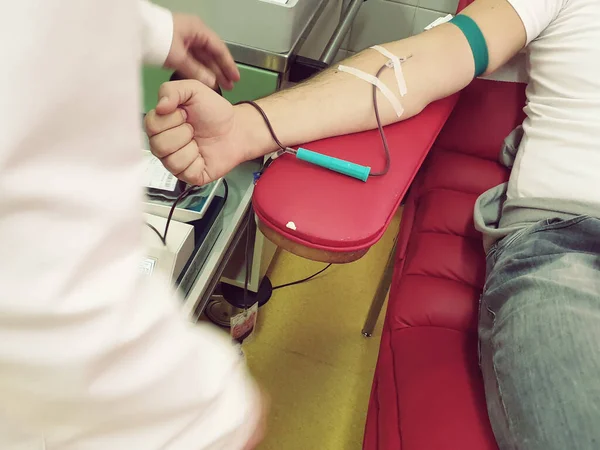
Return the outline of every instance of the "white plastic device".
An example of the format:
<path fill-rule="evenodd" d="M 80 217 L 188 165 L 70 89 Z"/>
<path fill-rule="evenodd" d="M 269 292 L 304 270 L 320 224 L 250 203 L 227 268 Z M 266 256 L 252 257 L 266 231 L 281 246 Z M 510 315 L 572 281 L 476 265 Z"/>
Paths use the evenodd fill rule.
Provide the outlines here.
<path fill-rule="evenodd" d="M 193 253 L 195 244 L 194 235 L 194 227 L 188 224 L 179 222 L 172 220 L 170 223 L 165 246 L 155 231 L 145 224 L 143 224 L 143 241 L 146 251 L 146 256 L 140 263 L 140 271 L 145 275 L 150 276 L 158 270 L 174 281 L 178 278 Z M 147 223 L 153 226 L 163 235 L 167 221 L 164 218 L 149 214 L 144 214 Z"/>

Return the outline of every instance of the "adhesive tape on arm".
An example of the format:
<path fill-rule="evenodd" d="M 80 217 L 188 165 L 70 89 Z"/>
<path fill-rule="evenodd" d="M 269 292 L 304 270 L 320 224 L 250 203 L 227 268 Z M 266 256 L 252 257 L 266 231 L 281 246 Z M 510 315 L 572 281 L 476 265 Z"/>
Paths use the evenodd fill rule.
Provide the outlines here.
<path fill-rule="evenodd" d="M 379 46 L 370 47 L 383 55 L 389 58 L 393 67 L 398 85 L 399 91 L 401 96 L 405 96 L 407 92 L 406 82 L 403 75 L 400 58 L 389 51 L 383 47 Z"/>
<path fill-rule="evenodd" d="M 349 73 L 377 87 L 387 99 L 391 104 L 397 116 L 400 117 L 404 111 L 402 106 L 397 98 L 394 94 L 381 80 L 374 76 L 357 69 L 347 66 L 340 65 L 338 68 L 341 72 Z"/>

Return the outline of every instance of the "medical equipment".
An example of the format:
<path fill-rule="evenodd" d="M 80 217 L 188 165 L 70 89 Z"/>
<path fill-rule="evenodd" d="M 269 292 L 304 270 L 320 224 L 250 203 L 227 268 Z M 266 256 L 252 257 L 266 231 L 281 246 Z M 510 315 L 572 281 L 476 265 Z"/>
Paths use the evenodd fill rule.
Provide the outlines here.
<path fill-rule="evenodd" d="M 160 272 L 170 278 L 174 284 L 184 296 L 188 294 L 195 280 L 205 264 L 210 252 L 221 232 L 224 224 L 223 209 L 225 202 L 225 197 L 216 196 L 202 219 L 188 223 L 171 220 L 169 224 L 167 237 L 163 243 L 161 230 L 166 228 L 167 219 L 149 214 L 145 215 L 147 220 L 143 236 L 146 254 L 140 264 L 140 272 L 150 277 L 154 272 Z"/>
<path fill-rule="evenodd" d="M 154 0 L 157 4 L 166 7 L 175 12 L 189 13 L 200 16 L 204 22 L 214 30 L 222 39 L 231 44 L 243 46 L 249 48 L 260 49 L 280 54 L 289 52 L 295 45 L 321 4 L 322 0 Z M 238 61 L 237 52 L 232 49 L 235 59 Z"/>
<path fill-rule="evenodd" d="M 371 167 L 358 164 L 301 148 L 297 150 L 284 146 L 278 138 L 274 130 L 268 117 L 264 111 L 256 102 L 250 101 L 242 101 L 237 104 L 248 104 L 252 106 L 260 113 L 268 128 L 273 139 L 279 148 L 274 157 L 278 157 L 285 153 L 293 155 L 304 161 L 360 180 L 366 182 L 370 176 L 384 176 L 389 170 L 391 159 L 388 144 L 380 117 L 377 99 L 377 88 L 381 90 L 381 86 L 385 86 L 379 79 L 382 72 L 387 68 L 393 67 L 394 59 L 391 59 L 379 69 L 375 76 L 370 76 L 373 80 L 373 89 L 372 93 L 374 109 L 379 133 L 381 137 L 385 155 L 385 166 L 380 172 L 371 173 Z M 401 85 L 405 84 L 403 76 L 402 79 L 397 78 L 401 96 L 404 91 Z M 410 55 L 406 58 L 398 59 L 398 62 L 402 62 L 411 57 Z M 262 168 L 261 172 L 265 170 L 269 163 Z M 396 74 L 398 78 L 398 70 Z M 370 77 L 367 81 L 371 81 Z M 382 53 L 386 54 L 378 49 Z"/>
<path fill-rule="evenodd" d="M 140 264 L 140 269 L 143 274 L 149 276 L 153 274 L 155 270 L 161 272 L 172 279 L 177 279 L 180 275 L 192 254 L 194 249 L 194 226 L 180 222 L 173 222 L 170 226 L 169 232 L 167 239 L 155 232 L 155 230 L 166 228 L 167 220 L 161 217 L 149 214 L 145 214 L 145 221 L 149 226 L 144 229 L 143 239 L 146 249 L 146 256 Z"/>
<path fill-rule="evenodd" d="M 280 155 L 284 153 L 295 155 L 299 159 L 328 169 L 363 181 L 367 181 L 371 168 L 340 159 L 329 156 L 302 148 L 294 149 L 287 147 L 283 150 L 277 151 Z"/>
<path fill-rule="evenodd" d="M 181 293 L 186 297 L 189 293 L 196 278 L 204 266 L 209 254 L 222 231 L 224 227 L 224 208 L 227 197 L 226 193 L 223 197 L 217 196 L 213 199 L 207 211 L 202 219 L 190 223 L 194 227 L 195 245 L 191 257 L 183 269 L 181 274 L 175 281 L 175 283 Z"/>
<path fill-rule="evenodd" d="M 161 161 L 148 150 L 143 150 L 144 178 L 143 185 L 146 189 L 146 198 L 144 203 L 145 211 L 151 214 L 166 218 L 171 214 L 174 220 L 182 222 L 190 222 L 201 219 L 207 210 L 220 187 L 223 180 L 219 179 L 206 185 L 193 188 L 193 196 L 191 191 L 183 195 L 188 186 L 165 169 Z M 177 207 L 172 209 L 173 202 L 177 202 Z"/>
<path fill-rule="evenodd" d="M 467 39 L 473 55 L 475 67 L 475 73 L 474 77 L 479 77 L 486 72 L 489 62 L 489 58 L 487 45 L 482 32 L 474 20 L 468 16 L 460 14 L 453 18 L 448 22 L 458 27 Z"/>
<path fill-rule="evenodd" d="M 187 295 L 206 260 L 223 227 L 223 216 L 222 212 L 228 193 L 228 188 L 225 180 L 219 180 L 202 187 L 185 185 L 182 191 L 179 181 L 165 169 L 161 162 L 149 152 L 144 151 L 146 199 L 145 206 L 146 214 L 145 228 L 143 236 L 146 252 L 145 258 L 140 262 L 140 271 L 150 277 L 156 270 L 170 278 L 184 296 Z M 222 182 L 225 188 L 223 197 L 217 196 L 216 192 Z"/>
<path fill-rule="evenodd" d="M 402 67 L 402 63 L 406 61 L 410 56 L 401 58 L 391 52 L 385 48 L 376 44 L 375 46 L 370 47 L 389 59 L 389 60 L 386 64 L 388 67 L 393 68 L 397 83 L 399 92 L 403 98 L 408 92 L 406 82 L 403 75 Z"/>

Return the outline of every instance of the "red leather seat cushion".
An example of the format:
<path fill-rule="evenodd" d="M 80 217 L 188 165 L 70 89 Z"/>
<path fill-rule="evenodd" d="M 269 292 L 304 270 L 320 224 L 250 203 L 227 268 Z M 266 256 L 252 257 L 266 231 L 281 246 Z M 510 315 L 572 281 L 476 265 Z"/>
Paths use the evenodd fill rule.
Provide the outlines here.
<path fill-rule="evenodd" d="M 496 162 L 503 138 L 523 120 L 524 90 L 522 85 L 477 80 L 464 91 L 413 185 L 405 207 L 399 239 L 397 258 L 367 421 L 364 446 L 366 450 L 397 450 L 446 449 L 477 450 L 497 448 L 488 420 L 482 383 L 477 360 L 477 324 L 478 302 L 485 276 L 485 261 L 480 234 L 473 227 L 473 207 L 478 194 L 508 179 L 508 171 Z"/>
<path fill-rule="evenodd" d="M 381 238 L 414 177 L 457 101 L 456 95 L 430 105 L 420 115 L 385 128 L 391 155 L 391 166 L 387 175 L 379 177 L 371 177 L 365 183 L 301 161 L 290 155 L 279 157 L 262 175 L 256 186 L 253 197 L 253 206 L 258 217 L 265 225 L 291 240 L 310 247 L 335 252 L 349 252 L 369 248 Z M 372 167 L 374 172 L 384 167 L 385 159 L 381 139 L 377 130 L 323 140 L 302 146 L 311 150 Z M 289 222 L 294 222 L 297 229 L 293 231 L 285 226 Z"/>
<path fill-rule="evenodd" d="M 489 424 L 480 418 L 485 412 L 482 383 L 478 373 L 477 348 L 476 335 L 437 327 L 415 327 L 404 329 L 400 332 L 390 333 L 382 344 L 383 360 L 378 365 L 377 388 L 374 392 L 374 400 L 378 408 L 376 433 L 366 436 L 372 440 L 365 443 L 365 449 L 437 449 L 485 450 L 496 448 Z"/>

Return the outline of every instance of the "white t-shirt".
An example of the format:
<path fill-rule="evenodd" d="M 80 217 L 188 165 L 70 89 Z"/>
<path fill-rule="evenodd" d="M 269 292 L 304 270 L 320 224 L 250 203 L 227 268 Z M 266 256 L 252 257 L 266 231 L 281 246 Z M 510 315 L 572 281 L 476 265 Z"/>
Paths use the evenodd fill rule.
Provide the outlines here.
<path fill-rule="evenodd" d="M 64 450 L 241 449 L 255 425 L 256 390 L 228 337 L 209 327 L 192 325 L 181 312 L 180 303 L 166 279 L 145 280 L 137 274 L 144 251 L 142 244 L 142 201 L 140 55 L 148 62 L 163 63 L 171 46 L 173 22 L 170 13 L 140 0 L 16 0 L 4 4 L 0 16 L 0 128 L 0 449 L 15 450 Z"/>
<path fill-rule="evenodd" d="M 524 134 L 510 178 L 507 195 L 509 200 L 544 198 L 578 202 L 600 208 L 600 0 L 509 0 L 523 21 L 527 32 L 529 64 L 529 83 L 527 89 L 526 119 L 524 123 Z"/>

